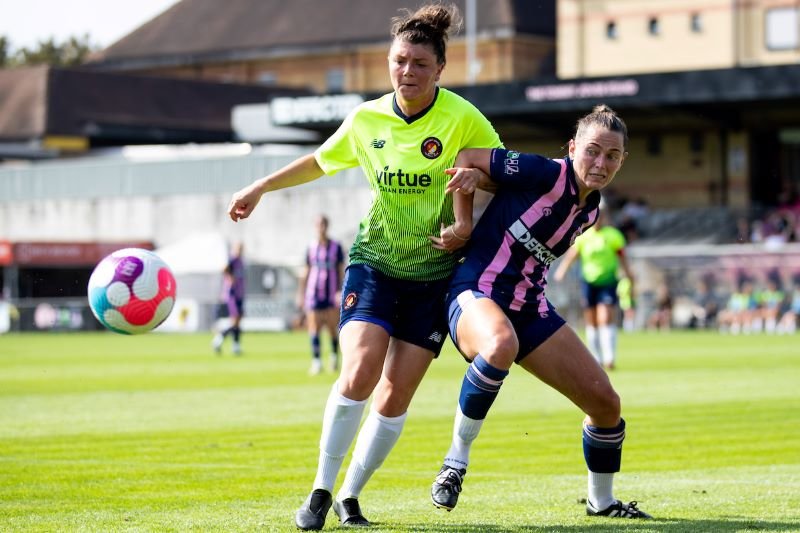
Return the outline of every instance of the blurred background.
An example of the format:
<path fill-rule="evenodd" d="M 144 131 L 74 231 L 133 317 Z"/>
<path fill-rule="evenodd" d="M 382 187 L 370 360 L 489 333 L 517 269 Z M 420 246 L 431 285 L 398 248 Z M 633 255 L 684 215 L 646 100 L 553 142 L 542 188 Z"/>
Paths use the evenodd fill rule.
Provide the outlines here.
<path fill-rule="evenodd" d="M 111 41 L 96 45 L 93 31 L 107 35 L 104 22 L 89 11 L 80 16 L 90 29 L 71 35 L 17 43 L 0 24 L 0 331 L 54 331 L 100 329 L 87 307 L 86 286 L 94 265 L 112 250 L 133 245 L 156 250 L 175 270 L 179 293 L 175 309 L 162 331 L 204 331 L 212 325 L 229 244 L 244 242 L 248 270 L 245 330 L 282 330 L 292 326 L 297 279 L 318 213 L 328 215 L 330 236 L 349 246 L 371 199 L 368 184 L 358 169 L 266 196 L 252 218 L 234 225 L 225 213 L 232 192 L 319 146 L 356 104 L 390 91 L 386 60 L 391 16 L 425 2 L 377 0 L 185 0 L 147 5 L 143 22 Z M 731 319 L 729 302 L 745 291 L 764 310 L 779 292 L 781 317 L 800 295 L 800 4 L 785 0 L 456 0 L 465 18 L 464 29 L 451 40 L 441 85 L 465 96 L 491 120 L 507 147 L 561 158 L 578 118 L 600 102 L 610 105 L 629 124 L 629 157 L 605 198 L 614 222 L 628 238 L 627 253 L 638 279 L 626 329 L 717 328 L 732 332 L 790 333 L 797 327 L 769 328 L 761 311 Z M 566 317 L 580 323 L 578 271 L 565 282 L 549 287 L 550 297 Z M 1 2 L 0 19 L 11 20 L 18 3 Z M 42 9 L 28 17 L 54 18 Z M 666 308 L 668 320 L 652 320 Z"/>

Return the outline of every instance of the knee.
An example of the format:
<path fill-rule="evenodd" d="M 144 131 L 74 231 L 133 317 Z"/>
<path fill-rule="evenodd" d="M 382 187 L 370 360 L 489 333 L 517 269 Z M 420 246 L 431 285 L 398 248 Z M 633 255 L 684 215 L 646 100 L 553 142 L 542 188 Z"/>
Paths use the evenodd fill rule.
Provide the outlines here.
<path fill-rule="evenodd" d="M 375 411 L 383 416 L 392 418 L 402 415 L 407 412 L 410 403 L 413 396 L 413 391 L 404 390 L 400 387 L 393 386 L 385 382 L 375 391 L 373 401 L 373 407 Z"/>
<path fill-rule="evenodd" d="M 367 399 L 372 393 L 380 379 L 381 369 L 375 369 L 361 360 L 352 364 L 347 364 L 343 366 L 338 380 L 338 387 L 339 393 L 348 398 L 359 401 Z"/>
<path fill-rule="evenodd" d="M 513 330 L 505 328 L 494 333 L 487 341 L 481 349 L 481 354 L 486 361 L 493 366 L 506 370 L 511 367 L 519 351 L 519 342 Z"/>
<path fill-rule="evenodd" d="M 615 427 L 619 422 L 621 414 L 621 401 L 619 396 L 613 388 L 609 386 L 597 392 L 591 406 L 587 411 L 588 421 L 591 425 L 599 427 Z"/>

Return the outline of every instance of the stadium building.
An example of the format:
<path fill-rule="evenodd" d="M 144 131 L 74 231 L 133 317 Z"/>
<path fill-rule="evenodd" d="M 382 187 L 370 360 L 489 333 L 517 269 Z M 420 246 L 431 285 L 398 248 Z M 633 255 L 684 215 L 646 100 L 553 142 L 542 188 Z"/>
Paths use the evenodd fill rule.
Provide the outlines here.
<path fill-rule="evenodd" d="M 331 132 L 354 104 L 390 90 L 385 61 L 390 18 L 402 7 L 414 8 L 419 2 L 231 0 L 222 7 L 214 0 L 184 0 L 99 53 L 80 70 L 0 71 L 0 94 L 28 95 L 28 99 L 0 99 L 0 156 L 15 160 L 0 166 L 0 237 L 11 243 L 41 241 L 148 241 L 160 248 L 201 232 L 244 241 L 252 262 L 262 265 L 297 266 L 308 222 L 320 209 L 329 213 L 332 234 L 348 243 L 370 196 L 357 170 L 274 195 L 276 209 L 259 211 L 246 227 L 232 227 L 222 216 L 231 191 L 313 147 Z M 800 184 L 800 13 L 796 3 L 776 0 L 711 0 L 701 3 L 684 0 L 463 0 L 455 2 L 466 16 L 465 30 L 452 39 L 441 84 L 466 96 L 489 117 L 508 146 L 560 157 L 577 118 L 601 101 L 609 104 L 623 116 L 631 129 L 630 155 L 612 193 L 620 205 L 633 198 L 648 206 L 650 214 L 639 221 L 643 242 L 736 242 L 736 218 L 760 219 L 777 207 L 797 201 Z M 168 148 L 108 149 L 114 145 L 222 142 L 243 144 Z M 20 289 L 7 283 L 20 278 L 14 257 L 6 260 L 4 293 L 14 298 Z M 82 90 L 45 92 L 60 80 L 71 80 Z M 794 274 L 794 262 L 774 262 L 786 276 Z M 290 142 L 278 154 L 265 143 Z M 102 90 L 112 82 L 123 88 L 119 93 Z M 280 236 L 263 232 L 264 227 L 281 228 Z M 51 159 L 36 163 L 19 163 L 35 157 Z M 215 110 L 214 120 L 202 120 L 208 110 Z"/>

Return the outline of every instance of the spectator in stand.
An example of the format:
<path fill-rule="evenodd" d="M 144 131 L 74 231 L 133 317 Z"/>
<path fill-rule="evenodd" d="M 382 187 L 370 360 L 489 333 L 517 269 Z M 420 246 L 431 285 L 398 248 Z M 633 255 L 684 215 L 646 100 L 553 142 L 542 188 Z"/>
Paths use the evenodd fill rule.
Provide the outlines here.
<path fill-rule="evenodd" d="M 656 293 L 656 298 L 655 307 L 648 320 L 648 328 L 660 331 L 670 331 L 672 323 L 672 312 L 673 302 L 669 287 L 666 282 L 662 282 L 658 287 Z"/>
<path fill-rule="evenodd" d="M 739 282 L 738 288 L 730 296 L 726 308 L 720 312 L 719 317 L 720 330 L 724 332 L 730 332 L 731 334 L 750 333 L 753 327 L 753 320 L 757 313 L 757 305 L 754 295 L 754 285 L 752 281 L 746 278 Z"/>
<path fill-rule="evenodd" d="M 740 244 L 748 243 L 751 242 L 751 235 L 750 222 L 746 216 L 741 216 L 737 219 L 736 226 L 736 234 L 735 241 Z"/>
<path fill-rule="evenodd" d="M 711 277 L 708 277 L 698 280 L 692 300 L 691 315 L 689 326 L 691 328 L 706 328 L 715 326 L 719 309 L 719 303 L 713 289 L 713 283 Z"/>
<path fill-rule="evenodd" d="M 759 308 L 759 319 L 763 326 L 765 332 L 771 334 L 776 333 L 777 323 L 784 309 L 785 294 L 781 289 L 777 274 L 768 276 L 765 289 L 759 292 L 757 296 Z"/>
<path fill-rule="evenodd" d="M 787 299 L 787 306 L 779 322 L 778 329 L 778 333 L 793 334 L 797 331 L 798 321 L 800 317 L 800 275 L 796 275 L 794 281 L 792 291 Z"/>

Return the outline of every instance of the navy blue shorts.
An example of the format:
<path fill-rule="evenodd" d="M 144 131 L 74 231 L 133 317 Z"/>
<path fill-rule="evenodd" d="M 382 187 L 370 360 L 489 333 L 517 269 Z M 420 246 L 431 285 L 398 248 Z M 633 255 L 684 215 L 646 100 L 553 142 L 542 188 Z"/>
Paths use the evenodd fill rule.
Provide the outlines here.
<path fill-rule="evenodd" d="M 450 279 L 424 282 L 397 279 L 386 275 L 368 265 L 360 264 L 352 264 L 347 267 L 343 283 L 341 313 L 339 328 L 351 320 L 366 321 L 383 327 L 392 337 L 432 351 L 437 357 L 444 343 L 447 333 L 447 326 L 445 310 L 445 296 Z"/>
<path fill-rule="evenodd" d="M 227 312 L 227 316 L 233 318 L 242 317 L 243 313 L 243 298 L 237 298 L 233 296 L 229 296 L 226 302 Z"/>
<path fill-rule="evenodd" d="M 519 344 L 519 350 L 514 362 L 518 363 L 543 343 L 567 322 L 557 313 L 550 301 L 545 299 L 548 311 L 541 313 L 518 312 L 503 309 L 504 314 L 508 317 L 517 336 Z M 457 337 L 457 324 L 466 305 L 479 298 L 489 298 L 478 290 L 465 290 L 451 296 L 448 310 L 450 335 L 455 345 L 460 349 Z"/>
<path fill-rule="evenodd" d="M 618 283 L 616 281 L 612 284 L 606 285 L 593 285 L 586 282 L 582 282 L 582 286 L 581 303 L 584 308 L 590 307 L 594 307 L 600 304 L 611 306 L 617 305 L 619 301 L 617 290 Z"/>
<path fill-rule="evenodd" d="M 321 311 L 337 307 L 338 303 L 330 299 L 319 300 L 315 300 L 311 301 L 306 301 L 304 307 L 306 311 Z"/>

